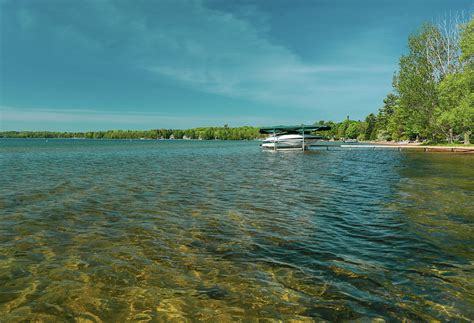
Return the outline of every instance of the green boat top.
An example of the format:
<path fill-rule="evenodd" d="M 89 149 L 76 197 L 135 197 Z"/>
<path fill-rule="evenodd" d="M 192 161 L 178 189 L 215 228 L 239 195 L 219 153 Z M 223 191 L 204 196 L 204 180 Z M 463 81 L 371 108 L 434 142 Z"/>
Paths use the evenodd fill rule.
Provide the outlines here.
<path fill-rule="evenodd" d="M 331 128 L 330 126 L 324 125 L 306 125 L 288 126 L 278 125 L 280 126 L 264 127 L 260 128 L 259 132 L 263 134 L 265 133 L 269 134 L 274 133 L 286 132 L 284 133 L 301 133 L 303 132 L 308 133 L 306 132 L 323 131 L 330 130 Z"/>

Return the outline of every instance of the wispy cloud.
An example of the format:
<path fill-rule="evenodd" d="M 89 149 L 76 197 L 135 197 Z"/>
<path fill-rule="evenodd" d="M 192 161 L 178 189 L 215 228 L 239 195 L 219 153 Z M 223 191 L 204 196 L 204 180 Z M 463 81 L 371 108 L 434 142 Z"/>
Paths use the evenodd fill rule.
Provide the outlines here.
<path fill-rule="evenodd" d="M 171 56 L 148 60 L 141 66 L 147 70 L 177 80 L 202 91 L 233 97 L 239 97 L 286 107 L 290 105 L 295 108 L 314 108 L 326 92 L 337 92 L 342 94 L 365 90 L 363 85 L 353 84 L 350 76 L 356 74 L 392 74 L 396 66 L 313 65 L 304 61 L 288 48 L 274 44 L 265 37 L 265 33 L 253 25 L 232 15 L 210 10 L 201 5 L 194 5 L 184 14 L 190 23 L 171 30 L 167 30 L 165 38 L 174 50 Z M 259 13 L 255 12 L 251 15 L 255 16 Z M 265 29 L 260 23 L 259 28 Z"/>
<path fill-rule="evenodd" d="M 2 119 L 5 123 L 12 122 L 23 122 L 74 123 L 99 123 L 130 124 L 141 124 L 151 122 L 156 122 L 157 120 L 166 121 L 175 121 L 180 119 L 176 116 L 170 116 L 153 113 L 114 112 L 100 111 L 93 109 L 66 109 L 68 108 L 59 109 L 37 108 L 38 109 L 9 107 L 0 107 Z"/>
<path fill-rule="evenodd" d="M 355 84 L 348 75 L 391 74 L 395 68 L 391 66 L 354 66 L 345 64 L 317 65 L 303 61 L 297 54 L 287 47 L 273 43 L 267 36 L 268 30 L 267 17 L 252 6 L 245 7 L 245 13 L 232 14 L 208 8 L 202 1 L 136 1 L 133 6 L 125 2 L 106 0 L 101 1 L 83 0 L 79 5 L 75 2 L 58 3 L 57 8 L 19 0 L 20 5 L 16 18 L 23 29 L 46 28 L 56 44 L 69 44 L 69 48 L 87 49 L 86 54 L 113 60 L 116 64 L 134 66 L 158 77 L 170 79 L 195 90 L 222 96 L 240 98 L 270 105 L 314 110 L 325 102 L 321 98 L 329 92 L 343 94 L 367 91 L 367 85 Z M 248 16 L 259 23 L 249 23 Z"/>

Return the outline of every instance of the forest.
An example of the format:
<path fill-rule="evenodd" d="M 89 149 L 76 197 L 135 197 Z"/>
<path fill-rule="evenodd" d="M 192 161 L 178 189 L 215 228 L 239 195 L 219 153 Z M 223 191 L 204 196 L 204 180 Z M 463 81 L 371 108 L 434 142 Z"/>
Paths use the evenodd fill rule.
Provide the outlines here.
<path fill-rule="evenodd" d="M 196 139 L 209 140 L 213 139 L 230 140 L 252 140 L 260 137 L 259 128 L 246 126 L 231 128 L 226 125 L 222 127 L 209 127 L 195 128 L 183 130 L 179 129 L 164 129 L 142 130 L 116 130 L 100 131 L 78 132 L 60 132 L 38 131 L 9 131 L 0 133 L 0 137 L 9 138 L 74 138 L 97 139 Z"/>
<path fill-rule="evenodd" d="M 433 143 L 444 143 L 463 142 L 469 145 L 474 123 L 474 19 L 472 15 L 469 22 L 463 24 L 461 15 L 453 15 L 436 23 L 427 23 L 408 38 L 408 53 L 400 57 L 398 70 L 393 77 L 393 92 L 388 94 L 377 114 L 370 113 L 363 121 L 347 120 L 338 123 L 321 121 L 318 123 L 331 125 L 332 129 L 327 135 L 332 138 L 349 138 L 362 140 L 391 141 L 409 140 L 414 141 L 427 141 Z"/>

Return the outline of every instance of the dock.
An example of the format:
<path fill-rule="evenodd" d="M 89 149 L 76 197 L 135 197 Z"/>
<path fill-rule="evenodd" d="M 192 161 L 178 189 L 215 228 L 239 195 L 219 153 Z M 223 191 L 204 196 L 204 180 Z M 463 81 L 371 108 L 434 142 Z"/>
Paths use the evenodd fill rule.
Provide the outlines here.
<path fill-rule="evenodd" d="M 431 152 L 443 152 L 466 153 L 474 153 L 474 146 L 468 146 L 464 147 L 460 146 L 427 146 L 419 145 L 397 144 L 318 144 L 309 146 L 314 150 L 378 150 L 382 150 L 389 149 L 401 151 L 405 150 Z"/>

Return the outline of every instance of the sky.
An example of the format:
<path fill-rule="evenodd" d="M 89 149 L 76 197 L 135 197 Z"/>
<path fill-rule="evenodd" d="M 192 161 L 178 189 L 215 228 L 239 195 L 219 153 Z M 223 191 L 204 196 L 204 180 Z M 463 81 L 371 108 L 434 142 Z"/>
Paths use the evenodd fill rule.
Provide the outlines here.
<path fill-rule="evenodd" d="M 0 130 L 27 130 L 82 131 L 116 129 L 188 128 L 198 126 L 301 124 L 324 120 L 362 119 L 371 112 L 376 113 L 391 90 L 392 76 L 397 69 L 399 57 L 405 53 L 408 36 L 425 22 L 434 22 L 455 12 L 474 13 L 474 0 L 267 0 L 253 1 L 195 0 L 0 0 Z"/>

